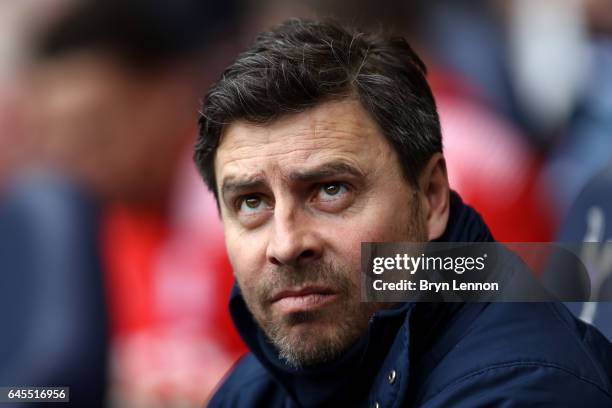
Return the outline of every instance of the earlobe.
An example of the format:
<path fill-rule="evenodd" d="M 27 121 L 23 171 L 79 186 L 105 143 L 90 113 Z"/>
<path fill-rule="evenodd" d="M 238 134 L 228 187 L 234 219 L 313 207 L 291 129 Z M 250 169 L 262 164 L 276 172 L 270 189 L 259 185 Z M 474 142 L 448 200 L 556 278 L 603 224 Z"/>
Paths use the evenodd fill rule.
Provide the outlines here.
<path fill-rule="evenodd" d="M 446 167 L 445 159 L 442 153 L 435 153 L 430 159 L 428 163 L 422 172 L 419 183 L 421 191 L 423 195 L 427 229 L 428 233 L 428 240 L 433 240 L 439 238 L 444 232 L 448 223 L 449 213 L 449 199 L 450 191 Z"/>

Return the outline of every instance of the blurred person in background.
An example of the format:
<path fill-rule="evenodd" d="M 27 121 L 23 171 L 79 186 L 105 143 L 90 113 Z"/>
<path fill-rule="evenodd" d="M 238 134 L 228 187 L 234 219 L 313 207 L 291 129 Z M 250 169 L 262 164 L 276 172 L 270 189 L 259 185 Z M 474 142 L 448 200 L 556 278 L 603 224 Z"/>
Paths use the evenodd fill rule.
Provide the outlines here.
<path fill-rule="evenodd" d="M 15 172 L 31 158 L 30 138 L 25 129 L 26 119 L 23 107 L 27 97 L 27 77 L 24 72 L 28 25 L 37 17 L 60 8 L 59 1 L 45 1 L 3 2 L 0 6 L 0 140 L 0 320 L 3 326 L 0 336 L 0 386 L 71 386 L 70 398 L 75 405 L 103 407 L 107 372 L 106 318 L 96 242 L 95 205 L 75 188 L 55 177 L 39 177 L 25 181 Z M 43 406 L 62 406 L 51 403 Z"/>
<path fill-rule="evenodd" d="M 97 350 L 106 345 L 105 326 L 109 323 L 110 401 L 113 406 L 199 406 L 244 347 L 233 333 L 223 300 L 231 282 L 214 201 L 197 189 L 197 176 L 189 157 L 189 150 L 195 138 L 198 101 L 205 83 L 223 58 L 220 41 L 227 36 L 240 10 L 235 2 L 190 1 L 91 1 L 68 2 L 36 28 L 27 78 L 29 86 L 24 112 L 27 136 L 31 140 L 28 161 L 13 175 L 2 200 L 8 204 L 4 216 L 15 225 L 1 231 L 8 241 L 11 232 L 23 233 L 25 245 L 35 241 L 50 247 L 57 240 L 72 238 L 74 254 L 62 250 L 60 259 L 47 258 L 47 264 L 25 265 L 23 258 L 50 252 L 46 249 L 3 252 L 1 269 L 9 271 L 5 278 L 36 277 L 47 272 L 50 280 L 57 271 L 57 286 L 64 288 L 41 297 L 26 284 L 10 298 L 47 298 L 49 330 L 53 330 L 53 323 L 71 319 L 66 310 L 81 310 L 80 316 L 90 324 L 75 320 L 74 330 L 62 333 L 54 342 L 72 344 L 79 337 L 98 336 Z M 45 219 L 55 219 L 42 234 L 36 225 L 25 228 L 13 220 L 32 218 L 31 214 L 16 214 L 14 210 L 24 200 L 41 204 L 32 211 L 45 211 Z M 68 359 L 57 353 L 44 356 L 49 364 L 57 366 L 56 375 L 46 378 L 50 383 L 65 378 L 58 374 Z M 34 307 L 29 314 L 17 305 L 12 311 L 16 318 L 39 319 L 44 313 Z M 87 287 L 100 294 L 99 299 L 86 294 L 75 275 L 87 280 Z M 99 364 L 82 367 L 84 373 L 95 371 L 97 376 L 105 376 Z M 62 217 L 56 217 L 43 209 L 61 207 Z M 96 314 L 88 313 L 87 300 L 96 304 Z M 87 259 L 81 263 L 72 262 L 82 256 Z M 74 403 L 90 405 L 77 397 Z M 23 362 L 32 356 L 20 355 Z M 88 352 L 75 350 L 77 356 Z M 76 397 L 80 386 L 74 384 Z M 24 332 L 16 325 L 16 334 Z M 27 378 L 19 377 L 24 386 Z"/>

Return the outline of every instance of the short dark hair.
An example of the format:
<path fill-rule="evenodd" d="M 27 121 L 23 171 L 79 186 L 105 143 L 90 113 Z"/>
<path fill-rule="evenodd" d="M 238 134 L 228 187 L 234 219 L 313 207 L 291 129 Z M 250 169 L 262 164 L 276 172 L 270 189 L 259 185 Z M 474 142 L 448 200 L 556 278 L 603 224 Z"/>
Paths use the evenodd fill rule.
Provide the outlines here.
<path fill-rule="evenodd" d="M 369 34 L 333 21 L 316 21 L 301 19 L 291 19 L 266 32 L 259 34 L 251 48 L 239 55 L 235 62 L 226 69 L 219 80 L 211 86 L 204 100 L 199 122 L 200 128 L 194 155 L 195 162 L 208 186 L 218 199 L 214 167 L 215 154 L 225 127 L 237 120 L 265 124 L 285 115 L 304 111 L 326 101 L 353 97 L 357 98 L 379 127 L 384 135 L 398 153 L 405 177 L 415 187 L 421 171 L 433 154 L 442 151 L 441 131 L 434 99 L 425 77 L 427 68 L 404 39 L 377 34 Z"/>
<path fill-rule="evenodd" d="M 194 58 L 205 52 L 210 44 L 227 31 L 232 29 L 238 17 L 241 0 L 208 1 L 196 0 L 174 0 L 170 3 L 166 0 L 81 0 L 69 6 L 47 22 L 35 35 L 32 46 L 32 56 L 35 61 L 47 61 L 62 57 L 73 52 L 88 51 L 101 51 L 109 54 L 129 67 L 149 69 L 153 66 L 185 59 Z"/>

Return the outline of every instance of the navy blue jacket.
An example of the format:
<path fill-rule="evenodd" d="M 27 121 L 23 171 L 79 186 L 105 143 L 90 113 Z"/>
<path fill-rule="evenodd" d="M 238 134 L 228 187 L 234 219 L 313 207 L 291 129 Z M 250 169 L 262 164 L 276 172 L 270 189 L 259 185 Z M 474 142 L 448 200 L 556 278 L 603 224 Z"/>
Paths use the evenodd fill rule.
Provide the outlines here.
<path fill-rule="evenodd" d="M 560 303 L 408 303 L 376 313 L 370 321 L 368 331 L 359 342 L 332 364 L 314 369 L 294 369 L 284 364 L 252 318 L 238 290 L 234 288 L 230 302 L 230 310 L 237 328 L 251 351 L 238 362 L 209 403 L 209 407 L 318 407 L 322 406 L 423 407 L 502 407 L 535 406 L 566 407 L 612 407 L 612 346 L 596 329 L 578 320 Z M 462 242 L 489 241 L 493 239 L 477 212 L 465 205 L 454 192 L 451 199 L 451 214 L 447 230 L 440 240 Z"/>

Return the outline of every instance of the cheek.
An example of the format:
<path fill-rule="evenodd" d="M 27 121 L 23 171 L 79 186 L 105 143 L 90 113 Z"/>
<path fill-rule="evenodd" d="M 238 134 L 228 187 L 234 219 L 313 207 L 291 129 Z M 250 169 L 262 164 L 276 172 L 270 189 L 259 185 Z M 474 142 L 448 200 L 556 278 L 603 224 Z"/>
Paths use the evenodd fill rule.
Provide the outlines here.
<path fill-rule="evenodd" d="M 386 208 L 378 208 L 379 211 L 372 210 L 363 212 L 361 216 L 348 219 L 341 225 L 338 225 L 326 238 L 333 248 L 333 254 L 341 259 L 345 264 L 353 269 L 361 269 L 361 242 L 393 242 L 411 240 L 407 233 L 410 222 L 409 208 L 402 211 L 393 210 L 393 207 Z"/>
<path fill-rule="evenodd" d="M 416 221 L 411 219 L 414 214 L 410 200 L 411 195 L 409 191 L 403 189 L 394 193 L 390 192 L 380 193 L 381 196 L 387 197 L 387 200 L 377 201 L 364 215 L 365 218 L 363 222 L 365 226 L 363 235 L 364 241 L 377 242 L 403 241 L 411 239 L 410 233 L 411 227 Z"/>
<path fill-rule="evenodd" d="M 354 272 L 353 276 L 353 280 L 357 283 L 361 269 L 361 243 L 375 240 L 376 235 L 369 223 L 358 223 L 349 221 L 345 224 L 334 229 L 333 232 L 327 235 L 326 239 L 329 245 L 330 255 L 335 263 Z"/>

